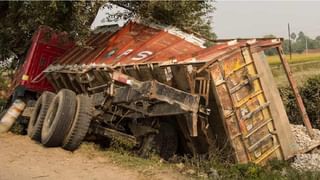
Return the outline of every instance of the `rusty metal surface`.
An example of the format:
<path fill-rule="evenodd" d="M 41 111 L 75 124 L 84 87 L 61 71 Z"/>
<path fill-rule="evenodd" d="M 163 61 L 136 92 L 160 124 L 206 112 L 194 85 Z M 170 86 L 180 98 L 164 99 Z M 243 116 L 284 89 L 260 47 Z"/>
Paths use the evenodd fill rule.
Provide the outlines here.
<path fill-rule="evenodd" d="M 289 65 L 284 56 L 283 51 L 281 47 L 278 47 L 277 50 L 280 55 L 280 59 L 283 66 L 290 85 L 294 93 L 294 94 L 298 108 L 299 108 L 300 114 L 306 127 L 308 133 L 311 138 L 315 137 L 314 136 L 314 132 L 307 113 L 302 99 L 299 93 L 298 87 L 296 82 L 294 79 L 291 71 Z"/>
<path fill-rule="evenodd" d="M 202 40 L 190 35 L 184 33 L 172 28 L 157 27 L 155 26 L 151 27 L 135 22 L 129 22 L 122 28 L 111 35 L 108 33 L 98 33 L 89 38 L 86 43 L 87 47 L 76 47 L 61 59 L 57 64 L 88 64 L 92 63 L 101 64 L 108 64 L 112 65 L 117 64 L 134 64 L 138 62 L 149 62 L 167 60 L 183 54 L 191 54 L 203 48 L 202 44 L 204 43 Z"/>
<path fill-rule="evenodd" d="M 261 164 L 272 158 L 283 159 L 289 156 L 282 150 L 282 146 L 288 146 L 280 141 L 276 132 L 280 130 L 275 128 L 274 121 L 286 121 L 273 115 L 270 106 L 270 100 L 266 98 L 265 91 L 260 84 L 266 83 L 261 79 L 254 60 L 266 61 L 262 58 L 253 59 L 252 53 L 262 52 L 266 48 L 281 46 L 281 39 L 277 38 L 271 39 L 240 39 L 224 40 L 209 48 L 203 48 L 199 40 L 192 36 L 177 36 L 175 32 L 159 28 L 148 27 L 132 21 L 115 33 L 110 35 L 99 34 L 99 38 L 95 37 L 91 38 L 88 43 L 93 49 L 75 49 L 60 60 L 58 64 L 47 69 L 46 74 L 57 90 L 64 88 L 71 89 L 78 93 L 96 94 L 106 91 L 113 85 L 121 88 L 126 86 L 139 87 L 139 82 L 154 81 L 163 85 L 174 92 L 184 92 L 185 94 L 199 96 L 203 99 L 202 103 L 211 109 L 211 113 L 200 113 L 206 111 L 197 105 L 196 110 L 191 107 L 183 107 L 186 102 L 181 102 L 181 109 L 187 113 L 194 112 L 186 116 L 179 116 L 179 125 L 183 130 L 183 136 L 189 141 L 188 146 L 189 150 L 195 153 L 210 153 L 216 140 L 223 144 L 228 143 L 231 148 L 231 153 L 237 163 L 253 162 Z M 158 100 L 162 99 L 168 104 L 172 103 L 179 104 L 173 100 L 175 93 L 169 93 L 165 96 L 153 98 Z M 128 102 L 124 108 L 134 110 L 132 102 Z M 142 115 L 156 114 L 160 112 L 151 112 Z M 222 133 L 225 141 L 219 139 Z M 145 104 L 153 101 L 145 99 Z M 128 114 L 119 114 L 120 117 Z M 276 90 L 270 93 L 278 93 Z"/>
<path fill-rule="evenodd" d="M 228 136 L 234 150 L 235 155 L 238 162 L 254 162 L 258 163 L 262 162 L 266 159 L 270 159 L 275 157 L 278 159 L 283 159 L 281 152 L 281 148 L 276 136 L 272 133 L 275 129 L 272 122 L 274 120 L 270 113 L 268 100 L 264 98 L 264 93 L 261 87 L 259 77 L 255 69 L 255 65 L 252 60 L 250 54 L 248 54 L 248 49 L 241 49 L 241 51 L 230 57 L 229 57 L 222 61 L 218 61 L 211 65 L 210 71 L 214 82 L 217 94 L 217 99 L 221 105 L 221 110 L 223 114 L 223 119 Z"/>
<path fill-rule="evenodd" d="M 106 43 L 111 33 L 112 32 L 103 32 L 105 33 L 100 33 L 92 35 L 89 39 L 85 41 L 86 46 L 84 47 L 78 47 L 80 46 L 75 47 L 66 53 L 62 58 L 58 60 L 56 64 L 82 64 L 90 60 L 95 56 L 104 48 L 106 48 Z"/>
<path fill-rule="evenodd" d="M 149 64 L 154 63 L 167 65 L 172 64 L 197 63 L 206 62 L 226 54 L 232 49 L 237 49 L 243 46 L 249 45 L 258 47 L 262 49 L 274 46 L 278 46 L 282 43 L 280 38 L 241 39 L 232 39 L 217 41 L 215 45 L 209 48 L 204 48 L 204 40 L 170 27 L 152 26 L 151 25 L 147 26 L 139 23 L 140 22 L 130 22 L 114 33 L 109 32 L 94 34 L 86 41 L 86 47 L 75 47 L 54 64 L 66 65 L 83 64 L 107 64 L 113 67 L 118 67 L 131 66 L 139 64 Z"/>

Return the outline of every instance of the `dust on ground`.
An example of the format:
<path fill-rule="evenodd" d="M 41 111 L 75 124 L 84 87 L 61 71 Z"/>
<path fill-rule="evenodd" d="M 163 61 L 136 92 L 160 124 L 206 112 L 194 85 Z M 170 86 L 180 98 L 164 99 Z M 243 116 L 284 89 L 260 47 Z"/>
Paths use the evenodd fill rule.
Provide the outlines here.
<path fill-rule="evenodd" d="M 85 151 L 68 152 L 60 148 L 44 148 L 42 145 L 30 140 L 27 136 L 20 136 L 9 133 L 0 135 L 0 180 L 9 180 L 22 179 L 26 180 L 31 179 L 52 180 L 50 179 L 69 180 L 93 180 L 108 179 L 124 180 L 128 179 L 132 180 L 139 179 L 186 179 L 173 171 L 175 170 L 163 170 L 156 172 L 152 176 L 144 174 L 134 169 L 130 169 L 116 165 L 108 157 L 96 155 L 97 156 L 87 156 Z"/>

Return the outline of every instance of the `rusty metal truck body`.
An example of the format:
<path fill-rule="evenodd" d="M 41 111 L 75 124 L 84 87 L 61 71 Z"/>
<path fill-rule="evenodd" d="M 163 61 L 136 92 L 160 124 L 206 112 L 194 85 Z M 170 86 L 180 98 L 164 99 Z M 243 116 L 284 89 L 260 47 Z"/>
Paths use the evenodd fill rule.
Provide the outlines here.
<path fill-rule="evenodd" d="M 222 41 L 209 48 L 203 46 L 204 40 L 175 29 L 151 24 L 145 25 L 135 22 L 130 22 L 114 33 L 98 33 L 87 40 L 88 47 L 75 47 L 56 62 L 45 70 L 46 77 L 56 90 L 69 89 L 78 94 L 86 94 L 93 99 L 95 109 L 89 132 L 113 138 L 121 137 L 142 147 L 159 133 L 161 124 L 165 122 L 172 125 L 178 139 L 175 143 L 178 147 L 173 148 L 175 152 L 195 154 L 206 154 L 215 153 L 218 149 L 236 162 L 242 163 L 253 162 L 262 164 L 271 159 L 288 159 L 296 153 L 296 146 L 290 128 L 288 119 L 263 51 L 269 48 L 276 48 L 281 46 L 281 39 L 247 39 Z"/>

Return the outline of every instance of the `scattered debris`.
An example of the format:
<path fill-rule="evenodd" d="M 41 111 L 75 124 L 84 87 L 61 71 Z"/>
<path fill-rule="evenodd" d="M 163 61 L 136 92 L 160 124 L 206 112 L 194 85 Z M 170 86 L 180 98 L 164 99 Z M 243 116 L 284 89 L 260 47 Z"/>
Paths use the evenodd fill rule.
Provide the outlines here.
<path fill-rule="evenodd" d="M 293 163 L 290 165 L 294 168 L 305 171 L 319 171 L 320 169 L 320 154 L 300 154 L 296 156 Z"/>
<path fill-rule="evenodd" d="M 297 125 L 291 124 L 292 131 L 294 135 L 296 141 L 300 152 L 307 152 L 305 153 L 299 154 L 294 158 L 294 162 L 291 165 L 292 167 L 300 170 L 309 171 L 319 171 L 320 169 L 320 151 L 316 148 L 320 143 L 320 130 L 318 129 L 313 129 L 315 137 L 312 140 L 308 135 L 306 129 L 303 125 Z"/>
<path fill-rule="evenodd" d="M 295 140 L 298 146 L 299 152 L 304 152 L 310 148 L 312 149 L 312 147 L 317 146 L 320 144 L 320 130 L 318 129 L 313 129 L 314 133 L 314 138 L 312 139 L 308 136 L 306 128 L 302 125 L 297 125 L 291 124 L 292 133 L 293 133 Z"/>

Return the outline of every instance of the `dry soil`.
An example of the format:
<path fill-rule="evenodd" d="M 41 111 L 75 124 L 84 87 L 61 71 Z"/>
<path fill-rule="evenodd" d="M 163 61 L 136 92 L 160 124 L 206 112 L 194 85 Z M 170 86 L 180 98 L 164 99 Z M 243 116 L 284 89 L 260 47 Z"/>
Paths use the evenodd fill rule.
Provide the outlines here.
<path fill-rule="evenodd" d="M 93 156 L 95 157 L 86 156 L 84 151 L 77 151 L 73 153 L 64 150 L 60 148 L 46 148 L 39 144 L 31 140 L 26 136 L 20 136 L 9 133 L 0 135 L 0 180 L 30 180 L 28 179 L 55 180 L 100 180 L 100 179 L 107 180 L 124 180 L 128 179 L 132 180 L 139 179 L 185 179 L 169 170 L 155 173 L 155 176 L 150 177 L 140 173 L 135 170 L 116 165 L 107 157 L 103 156 Z"/>

